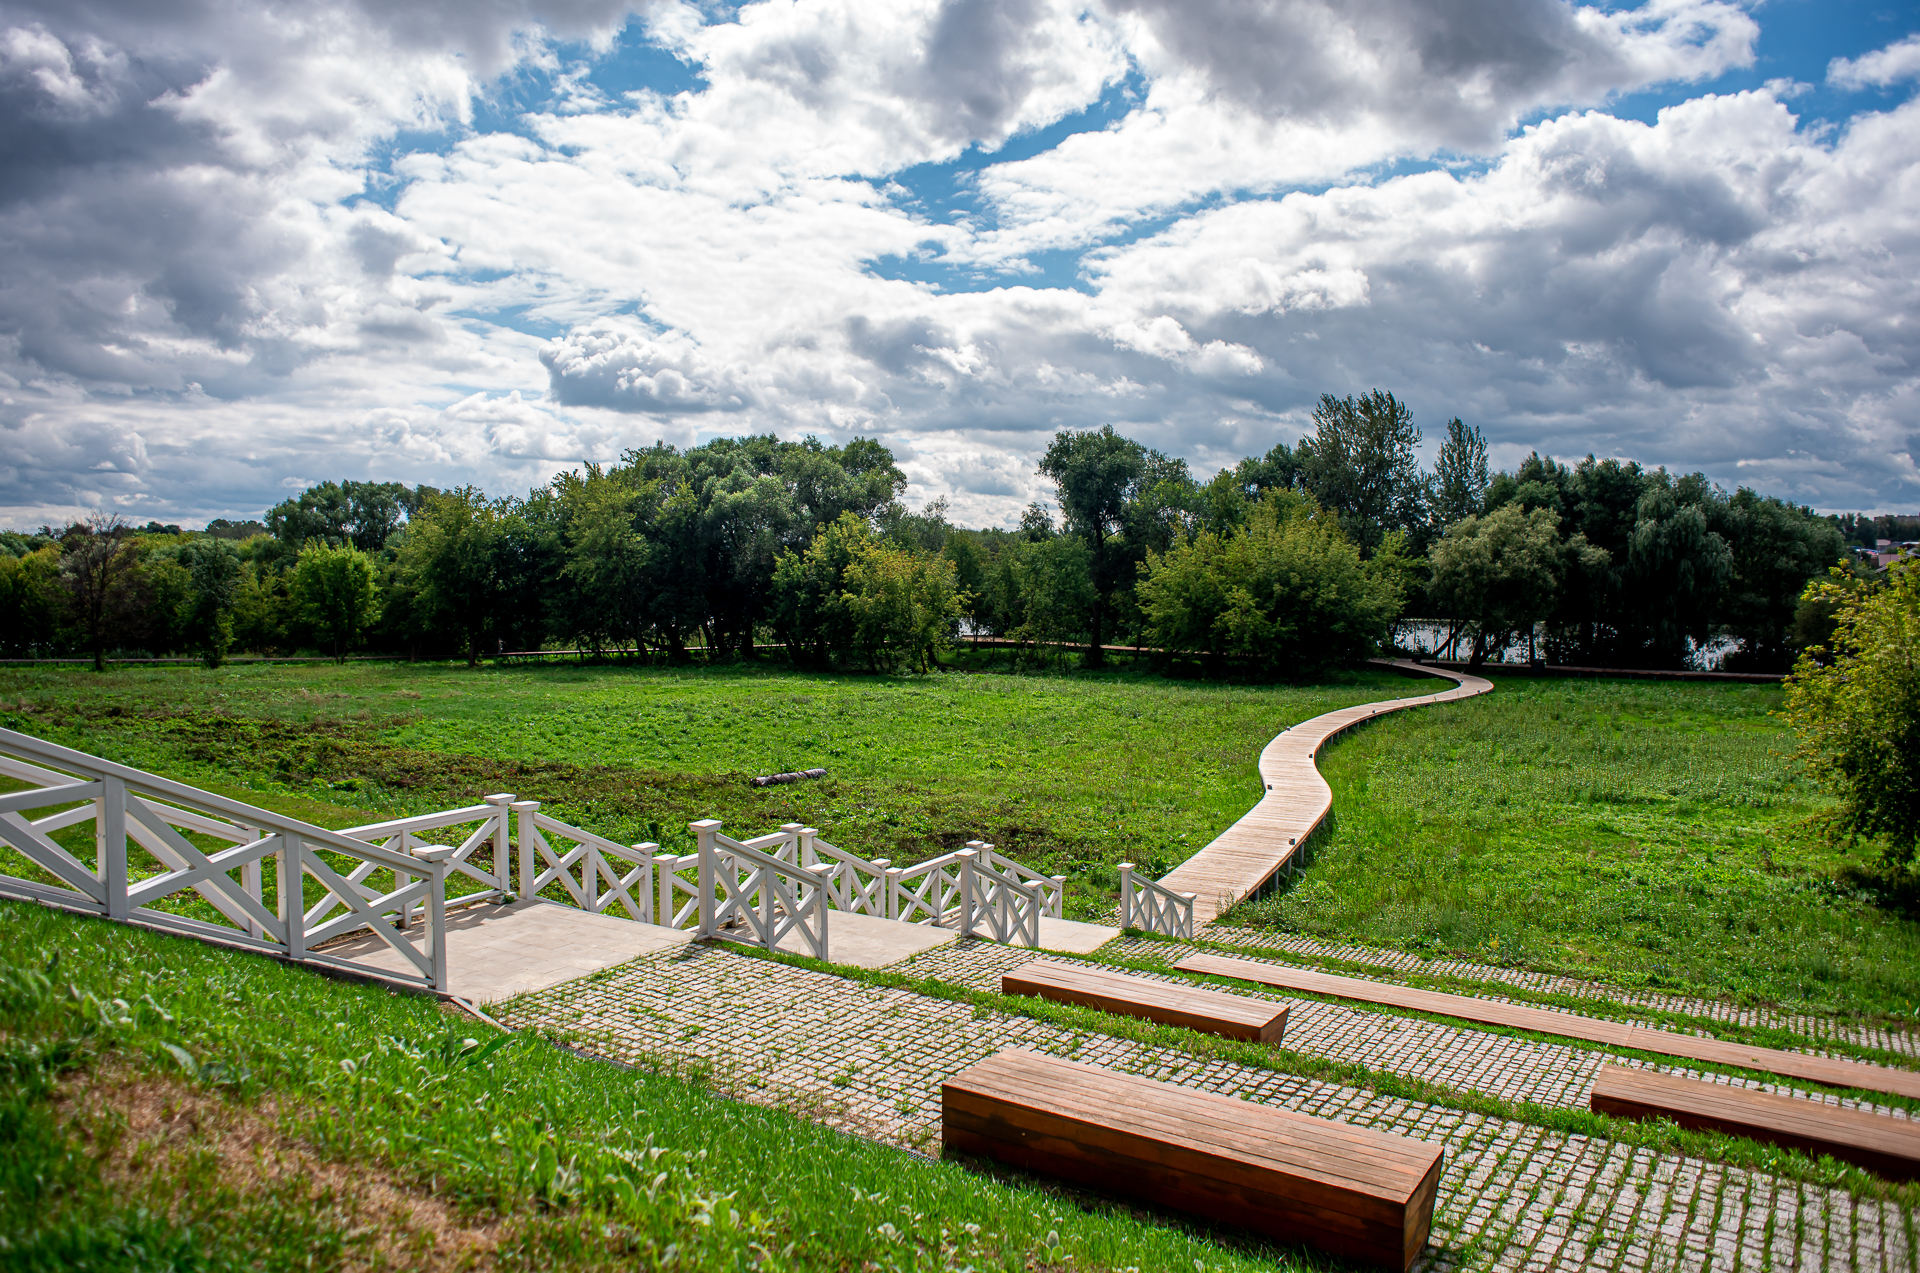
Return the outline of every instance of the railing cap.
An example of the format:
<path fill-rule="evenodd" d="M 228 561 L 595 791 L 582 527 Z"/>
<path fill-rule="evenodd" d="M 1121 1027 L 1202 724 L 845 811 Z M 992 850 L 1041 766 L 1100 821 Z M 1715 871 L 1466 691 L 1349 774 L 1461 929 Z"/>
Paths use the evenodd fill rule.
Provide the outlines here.
<path fill-rule="evenodd" d="M 784 832 L 797 833 L 806 830 L 801 823 L 792 823 L 782 824 L 778 829 Z"/>
<path fill-rule="evenodd" d="M 526 801 L 515 801 L 509 807 L 516 812 L 527 813 L 535 812 L 539 809 L 541 801 L 533 800 Z"/>
<path fill-rule="evenodd" d="M 651 855 L 657 855 L 659 845 L 655 842 L 640 842 L 630 846 L 635 850 L 649 853 Z"/>
<path fill-rule="evenodd" d="M 518 798 L 512 793 L 497 793 L 482 796 L 483 802 L 492 805 L 512 804 Z"/>
<path fill-rule="evenodd" d="M 689 828 L 696 831 L 713 829 L 717 829 L 723 825 L 723 821 L 716 819 L 702 819 L 688 823 Z"/>
<path fill-rule="evenodd" d="M 1118 869 L 1128 871 L 1135 869 L 1135 864 L 1131 862 L 1122 862 L 1118 864 Z"/>
<path fill-rule="evenodd" d="M 458 851 L 455 846 L 423 846 L 412 850 L 412 856 L 419 860 L 434 863 L 441 863 L 445 861 Z"/>

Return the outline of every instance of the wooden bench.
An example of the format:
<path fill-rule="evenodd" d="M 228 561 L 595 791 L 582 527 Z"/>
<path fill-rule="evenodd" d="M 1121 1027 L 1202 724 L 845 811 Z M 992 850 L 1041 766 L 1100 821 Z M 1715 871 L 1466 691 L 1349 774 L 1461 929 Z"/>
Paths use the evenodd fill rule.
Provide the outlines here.
<path fill-rule="evenodd" d="M 1286 1005 L 1184 984 L 1152 980 L 1071 962 L 1038 960 L 1003 975 L 1001 986 L 1003 993 L 1034 996 L 1234 1038 L 1271 1043 L 1281 1042 L 1287 1017 Z"/>
<path fill-rule="evenodd" d="M 1403 1273 L 1426 1245 L 1443 1159 L 1443 1150 L 1414 1140 L 1022 1050 L 1009 1050 L 955 1075 L 942 1087 L 944 1147 L 1264 1234 L 1281 1242 L 1313 1245 L 1331 1253 Z"/>
<path fill-rule="evenodd" d="M 1613 1065 L 1603 1066 L 1589 1100 L 1593 1111 L 1634 1119 L 1667 1118 L 1686 1128 L 1717 1130 L 1767 1143 L 1806 1150 L 1865 1167 L 1893 1180 L 1920 1179 L 1920 1124 L 1872 1112 L 1826 1105 L 1809 1100 Z"/>

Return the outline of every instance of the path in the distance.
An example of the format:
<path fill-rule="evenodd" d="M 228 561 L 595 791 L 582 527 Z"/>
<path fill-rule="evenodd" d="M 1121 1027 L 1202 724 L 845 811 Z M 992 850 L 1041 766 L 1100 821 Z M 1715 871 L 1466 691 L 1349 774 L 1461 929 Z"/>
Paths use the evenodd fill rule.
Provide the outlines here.
<path fill-rule="evenodd" d="M 1331 810 L 1331 790 L 1315 765 L 1318 749 L 1348 728 L 1390 712 L 1462 699 L 1493 691 L 1493 684 L 1483 678 L 1403 660 L 1374 660 L 1376 664 L 1454 681 L 1454 688 L 1434 694 L 1385 700 L 1328 712 L 1290 727 L 1271 741 L 1260 754 L 1259 769 L 1265 790 L 1258 804 L 1223 833 L 1159 882 L 1170 890 L 1195 894 L 1194 923 L 1202 926 L 1253 892 L 1283 868 Z"/>

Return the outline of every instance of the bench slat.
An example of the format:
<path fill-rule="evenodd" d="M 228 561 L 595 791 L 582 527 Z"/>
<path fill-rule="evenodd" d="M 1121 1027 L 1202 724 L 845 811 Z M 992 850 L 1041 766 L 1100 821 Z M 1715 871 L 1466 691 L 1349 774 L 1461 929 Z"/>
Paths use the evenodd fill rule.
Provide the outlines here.
<path fill-rule="evenodd" d="M 1869 1111 L 1835 1107 L 1799 1098 L 1608 1064 L 1600 1071 L 1588 1103 L 1594 1111 L 1633 1119 L 1668 1118 L 1687 1128 L 1717 1130 L 1767 1143 L 1824 1154 L 1862 1166 L 1894 1180 L 1920 1179 L 1920 1125 Z"/>
<path fill-rule="evenodd" d="M 1830 1086 L 1889 1093 L 1920 1099 L 1920 1073 L 1891 1067 L 1733 1043 L 1718 1039 L 1662 1030 L 1535 1007 L 1316 972 L 1305 968 L 1198 954 L 1175 963 L 1177 971 L 1229 977 L 1288 990 L 1431 1013 L 1474 1022 L 1599 1043 L 1603 1045 L 1764 1072 Z"/>
<path fill-rule="evenodd" d="M 1287 1015 L 1286 1005 L 1183 984 L 1163 982 L 1062 961 L 1038 960 L 1002 975 L 1003 993 L 1029 995 L 1234 1038 L 1278 1044 L 1283 1036 Z"/>
<path fill-rule="evenodd" d="M 943 1084 L 943 1137 L 948 1150 L 982 1156 L 1268 1235 L 1403 1272 L 1426 1244 L 1443 1158 L 1442 1150 L 1415 1140 L 1026 1051 L 1012 1049 L 955 1075 Z"/>

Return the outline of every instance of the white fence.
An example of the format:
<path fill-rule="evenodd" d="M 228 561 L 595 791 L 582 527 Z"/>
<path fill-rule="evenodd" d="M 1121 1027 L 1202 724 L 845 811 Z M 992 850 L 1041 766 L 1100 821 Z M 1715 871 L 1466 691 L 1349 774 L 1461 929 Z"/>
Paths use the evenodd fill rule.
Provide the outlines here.
<path fill-rule="evenodd" d="M 1120 926 L 1124 929 L 1138 929 L 1191 940 L 1195 932 L 1193 913 L 1196 894 L 1176 892 L 1147 877 L 1136 874 L 1134 864 L 1119 863 L 1120 881 Z"/>
<path fill-rule="evenodd" d="M 0 873 L 0 893 L 444 992 L 448 984 L 444 934 L 445 888 L 449 861 L 462 851 L 448 847 L 417 847 L 406 853 L 349 833 L 336 832 L 9 730 L 0 729 L 0 773 L 36 786 L 0 797 L 0 840 L 58 883 Z M 334 938 L 364 928 L 400 957 L 400 971 L 314 948 Z M 53 837 L 92 826 L 91 862 L 73 853 Z M 205 918 L 155 908 L 168 899 L 203 902 Z M 422 915 L 417 942 L 404 931 L 410 912 Z"/>
<path fill-rule="evenodd" d="M 333 831 L 0 728 L 0 774 L 34 784 L 32 790 L 0 795 L 0 839 L 46 875 L 45 879 L 0 873 L 0 892 L 443 992 L 449 988 L 444 922 L 449 906 L 536 897 L 556 886 L 579 908 L 774 948 L 789 940 L 816 958 L 828 959 L 830 910 L 946 927 L 1008 943 L 1038 946 L 1040 919 L 1062 915 L 1065 877 L 1039 875 L 979 841 L 904 870 L 839 849 L 800 823 L 745 841 L 726 836 L 715 819 L 691 823 L 698 849 L 684 856 L 663 854 L 654 842 L 626 846 L 540 813 L 540 804 L 500 792 L 470 806 Z M 71 850 L 77 828 L 92 825 L 92 861 Z M 335 939 L 368 933 L 380 941 L 342 944 Z M 448 882 L 468 891 L 448 900 Z"/>

